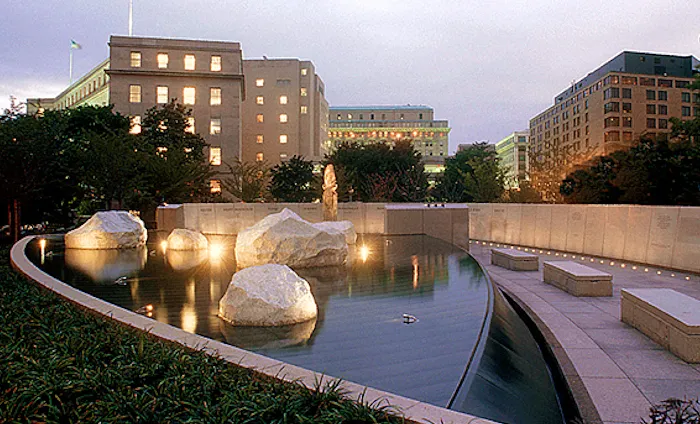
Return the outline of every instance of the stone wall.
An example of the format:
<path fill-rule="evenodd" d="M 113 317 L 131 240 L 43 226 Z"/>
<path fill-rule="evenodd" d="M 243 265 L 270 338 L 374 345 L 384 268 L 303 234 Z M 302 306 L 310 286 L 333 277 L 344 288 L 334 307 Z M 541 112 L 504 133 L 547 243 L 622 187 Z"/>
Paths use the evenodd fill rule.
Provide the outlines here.
<path fill-rule="evenodd" d="M 470 234 L 472 239 L 566 251 L 625 260 L 690 271 L 700 272 L 700 207 L 683 207 L 620 205 L 554 205 L 532 204 L 469 204 L 470 209 L 469 220 Z"/>

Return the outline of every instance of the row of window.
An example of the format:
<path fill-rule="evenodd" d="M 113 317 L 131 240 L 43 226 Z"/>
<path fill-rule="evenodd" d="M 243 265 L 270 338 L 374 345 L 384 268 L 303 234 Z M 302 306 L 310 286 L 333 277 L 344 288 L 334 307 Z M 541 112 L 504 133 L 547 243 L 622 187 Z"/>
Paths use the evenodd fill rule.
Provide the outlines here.
<path fill-rule="evenodd" d="M 420 131 L 406 132 L 382 131 L 374 131 L 365 133 L 361 133 L 337 131 L 328 131 L 328 137 L 338 138 L 342 137 L 347 138 L 353 138 L 357 137 L 361 138 L 366 137 L 370 138 L 383 137 L 394 137 L 396 138 L 409 137 L 417 138 L 434 137 L 438 134 L 440 138 L 445 136 L 444 132 L 437 133 L 433 132 L 424 132 Z"/>
<path fill-rule="evenodd" d="M 192 71 L 196 70 L 196 58 L 194 54 L 185 54 L 183 58 L 183 66 L 185 70 Z M 220 72 L 222 69 L 222 57 L 219 55 L 212 55 L 210 58 L 209 70 L 213 72 Z M 158 53 L 156 56 L 156 61 L 158 69 L 168 69 L 169 65 L 169 53 Z M 130 54 L 130 66 L 133 68 L 140 68 L 142 65 L 142 53 L 138 51 L 132 51 Z"/>
<path fill-rule="evenodd" d="M 343 119 L 343 115 L 339 112 L 336 117 L 338 121 Z M 349 113 L 347 115 L 347 120 L 353 120 L 353 114 Z M 405 119 L 405 115 L 404 113 L 400 113 L 399 118 L 399 120 L 403 120 Z M 359 120 L 364 120 L 364 114 L 360 113 L 358 117 Z M 371 112 L 370 116 L 370 120 L 375 120 L 375 114 Z M 386 120 L 386 114 L 382 112 L 381 116 L 381 120 Z M 423 121 L 423 113 L 419 113 L 418 119 Z"/>
<path fill-rule="evenodd" d="M 615 84 L 629 85 L 654 86 L 672 88 L 674 85 L 674 81 L 670 79 L 647 77 L 621 76 L 615 75 L 610 75 L 604 79 L 603 83 L 604 85 Z M 690 81 L 684 80 L 675 80 L 675 84 L 676 88 L 688 88 L 690 84 Z"/>
<path fill-rule="evenodd" d="M 284 144 L 288 143 L 289 138 L 287 134 L 280 134 L 279 137 L 279 142 L 280 144 Z M 256 143 L 259 144 L 263 144 L 264 142 L 264 136 L 260 134 L 256 135 Z"/>
<path fill-rule="evenodd" d="M 129 103 L 142 103 L 142 86 L 140 85 L 133 84 L 129 86 Z M 196 87 L 183 87 L 183 104 L 188 105 L 194 105 L 196 102 Z M 214 106 L 222 105 L 222 89 L 218 87 L 210 87 L 209 105 Z M 156 86 L 156 103 L 160 104 L 164 104 L 170 101 L 168 86 Z"/>
<path fill-rule="evenodd" d="M 291 80 L 287 79 L 277 79 L 276 82 L 276 86 L 280 87 L 287 86 L 291 85 Z M 258 78 L 255 82 L 256 87 L 264 87 L 265 83 L 265 79 L 263 78 Z M 309 96 L 308 95 L 308 88 L 304 87 L 300 87 L 300 96 L 305 97 Z"/>
<path fill-rule="evenodd" d="M 59 109 L 66 109 L 70 107 L 79 102 L 93 93 L 105 85 L 109 80 L 109 76 L 105 74 L 104 76 L 98 76 L 84 85 L 78 90 L 72 93 L 63 100 L 58 106 Z"/>
<path fill-rule="evenodd" d="M 220 135 L 222 130 L 222 123 L 221 118 L 211 118 L 209 124 L 209 135 Z M 131 121 L 131 125 L 130 134 L 137 134 L 141 133 L 142 127 L 141 128 L 142 119 L 140 115 L 134 115 L 130 117 Z M 193 134 L 196 132 L 195 127 L 195 117 L 188 117 L 187 122 L 186 131 Z"/>
<path fill-rule="evenodd" d="M 289 118 L 288 114 L 282 113 L 283 114 L 279 114 L 278 118 L 280 123 L 287 123 L 289 122 Z M 259 113 L 257 114 L 256 115 L 256 122 L 259 123 L 264 123 L 264 114 L 260 113 Z M 301 113 L 305 113 L 307 112 L 303 112 Z"/>

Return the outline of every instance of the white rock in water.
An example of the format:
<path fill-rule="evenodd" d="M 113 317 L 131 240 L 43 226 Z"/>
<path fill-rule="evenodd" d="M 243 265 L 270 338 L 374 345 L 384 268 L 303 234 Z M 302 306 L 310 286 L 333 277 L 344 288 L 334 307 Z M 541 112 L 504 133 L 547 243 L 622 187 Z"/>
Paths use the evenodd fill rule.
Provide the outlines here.
<path fill-rule="evenodd" d="M 238 233 L 235 250 L 237 266 L 241 268 L 272 263 L 277 264 L 282 264 L 297 268 L 341 265 L 345 263 L 348 253 L 348 245 L 343 234 L 338 232 L 327 232 L 315 227 L 288 209 L 284 209 L 281 213 L 269 215 L 251 227 Z"/>
<path fill-rule="evenodd" d="M 317 306 L 308 283 L 300 277 L 286 265 L 269 264 L 244 269 L 234 274 L 226 292 L 219 303 L 219 317 L 235 325 L 248 326 L 277 326 L 295 324 L 315 318 L 317 314 Z"/>
<path fill-rule="evenodd" d="M 355 230 L 354 226 L 351 221 L 325 221 L 311 225 L 323 231 L 330 232 L 328 233 L 338 232 L 343 234 L 348 245 L 356 244 L 357 234 Z"/>
<path fill-rule="evenodd" d="M 185 229 L 174 229 L 167 238 L 167 250 L 199 250 L 208 248 L 208 241 L 204 235 L 196 231 Z"/>
<path fill-rule="evenodd" d="M 147 238 L 147 233 L 143 220 L 125 211 L 106 211 L 96 213 L 80 227 L 67 233 L 65 239 L 65 248 L 88 249 L 123 249 L 134 248 L 145 245 Z"/>

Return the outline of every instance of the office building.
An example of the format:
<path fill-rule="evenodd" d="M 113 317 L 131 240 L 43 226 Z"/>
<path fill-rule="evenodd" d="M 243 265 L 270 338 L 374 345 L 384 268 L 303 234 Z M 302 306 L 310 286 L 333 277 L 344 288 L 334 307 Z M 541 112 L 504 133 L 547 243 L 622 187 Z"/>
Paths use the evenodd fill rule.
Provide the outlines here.
<path fill-rule="evenodd" d="M 500 165 L 506 170 L 506 188 L 518 188 L 520 182 L 529 179 L 528 175 L 529 169 L 528 157 L 529 131 L 524 130 L 515 132 L 509 135 L 495 144 L 495 149 L 500 161 Z"/>

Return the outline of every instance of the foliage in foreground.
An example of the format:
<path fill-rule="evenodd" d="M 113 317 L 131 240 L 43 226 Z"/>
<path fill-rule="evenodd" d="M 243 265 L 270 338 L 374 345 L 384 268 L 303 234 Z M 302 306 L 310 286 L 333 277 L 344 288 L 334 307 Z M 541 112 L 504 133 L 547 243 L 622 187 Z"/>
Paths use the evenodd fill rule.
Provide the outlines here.
<path fill-rule="evenodd" d="M 661 402 L 661 403 L 650 408 L 650 420 L 647 424 L 700 424 L 700 404 L 697 399 L 693 400 L 683 400 L 672 398 Z"/>
<path fill-rule="evenodd" d="M 495 202 L 502 198 L 504 192 L 505 172 L 499 163 L 499 159 L 495 151 L 486 143 L 475 143 L 462 150 L 457 152 L 455 156 L 446 158 L 444 174 L 440 177 L 436 186 L 432 192 L 434 198 L 441 201 L 456 202 Z"/>
<path fill-rule="evenodd" d="M 341 390 L 335 385 L 326 385 L 323 390 L 311 391 L 298 384 L 285 383 L 227 363 L 223 360 L 167 343 L 84 312 L 54 295 L 29 283 L 8 268 L 6 248 L 0 251 L 0 417 L 0 422 L 188 422 L 293 423 L 354 423 L 403 422 L 400 418 L 392 417 L 390 408 L 362 404 L 343 399 Z"/>

